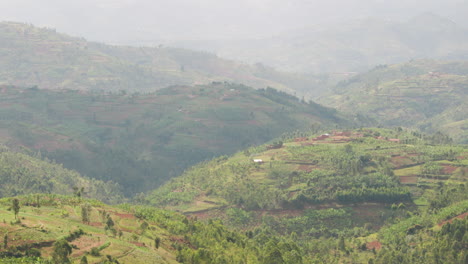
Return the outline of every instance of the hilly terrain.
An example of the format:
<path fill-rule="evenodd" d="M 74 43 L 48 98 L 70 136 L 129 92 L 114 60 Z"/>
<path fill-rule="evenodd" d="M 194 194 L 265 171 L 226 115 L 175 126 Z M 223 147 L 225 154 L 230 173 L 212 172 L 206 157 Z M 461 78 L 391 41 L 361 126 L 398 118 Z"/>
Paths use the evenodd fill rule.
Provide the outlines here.
<path fill-rule="evenodd" d="M 283 73 L 260 66 L 241 64 L 219 58 L 212 54 L 168 47 L 143 47 L 115 46 L 89 42 L 82 38 L 72 37 L 58 33 L 54 29 L 40 28 L 21 23 L 9 22 L 0 22 L 0 84 L 23 86 L 36 86 L 47 89 L 70 89 L 81 90 L 150 92 L 173 85 L 186 85 L 205 84 L 214 81 L 224 81 L 240 83 L 257 88 L 265 88 L 269 86 L 292 93 L 295 89 L 302 90 L 309 88 L 320 89 L 320 81 L 313 77 L 305 75 Z"/>
<path fill-rule="evenodd" d="M 336 108 L 341 111 L 363 115 L 375 120 L 374 124 L 386 126 L 399 126 L 416 128 L 425 133 L 433 133 L 440 132 L 448 135 L 458 142 L 468 144 L 468 122 L 466 114 L 468 110 L 468 61 L 449 61 L 415 60 L 406 63 L 393 65 L 381 65 L 366 73 L 361 74 L 341 82 L 332 89 L 331 95 L 320 98 L 319 102 Z"/>
<path fill-rule="evenodd" d="M 254 230 L 260 226 L 280 236 L 294 237 L 311 263 L 364 263 L 371 258 L 381 263 L 391 263 L 397 253 L 404 259 L 415 257 L 405 252 L 398 252 L 398 248 L 414 248 L 407 236 L 417 234 L 434 242 L 425 244 L 425 248 L 444 246 L 433 241 L 438 237 L 431 230 L 439 230 L 444 223 L 456 216 L 464 217 L 468 211 L 466 183 L 468 179 L 467 146 L 434 145 L 442 140 L 436 136 L 427 136 L 398 128 L 392 130 L 375 128 L 346 131 L 332 131 L 328 133 L 311 135 L 306 133 L 292 137 L 284 137 L 275 143 L 247 149 L 230 157 L 223 156 L 195 166 L 146 197 L 148 203 L 179 211 L 199 219 L 221 218 L 227 223 L 242 230 Z M 453 258 L 457 261 L 450 262 L 449 255 L 445 259 L 451 263 L 463 263 L 466 254 L 454 248 Z M 423 251 L 419 252 L 422 261 L 433 260 L 434 256 L 423 256 Z M 457 246 L 466 247 L 465 242 Z M 426 263 L 410 261 L 406 263 Z M 388 256 L 387 250 L 393 253 Z"/>
<path fill-rule="evenodd" d="M 331 26 L 318 25 L 285 32 L 269 38 L 254 39 L 231 41 L 210 41 L 197 43 L 189 42 L 179 44 L 180 46 L 207 49 L 208 47 L 222 57 L 231 58 L 252 63 L 260 62 L 282 70 L 293 72 L 330 73 L 334 75 L 351 74 L 368 70 L 380 64 L 402 63 L 411 59 L 431 58 L 436 59 L 468 59 L 468 30 L 450 20 L 431 13 L 423 13 L 404 22 L 391 21 L 380 18 L 372 18 L 348 21 Z"/>
<path fill-rule="evenodd" d="M 40 153 L 29 155 L 31 151 L 23 148 L 21 152 L 15 152 L 0 144 L 0 180 L 1 184 L 0 193 L 0 198 L 21 195 L 40 193 L 68 194 L 73 193 L 80 197 L 87 197 L 97 199 L 109 203 L 120 203 L 124 201 L 122 192 L 119 185 L 110 181 L 108 182 L 87 178 L 80 175 L 75 171 L 65 169 L 62 165 L 53 163 L 46 158 L 42 158 Z"/>
<path fill-rule="evenodd" d="M 191 86 L 175 86 L 146 94 L 120 92 L 115 93 L 90 92 L 71 90 L 62 90 L 58 91 L 6 86 L 0 88 L 0 141 L 16 150 L 20 145 L 41 152 L 43 156 L 62 164 L 67 168 L 75 170 L 89 177 L 105 181 L 112 181 L 121 185 L 125 194 L 132 195 L 155 188 L 170 178 L 178 175 L 185 169 L 201 161 L 225 154 L 230 154 L 243 148 L 264 143 L 284 133 L 299 130 L 316 129 L 321 126 L 330 127 L 354 124 L 333 109 L 323 107 L 312 102 L 308 103 L 290 95 L 271 88 L 257 90 L 241 85 L 225 83 L 212 83 L 211 85 Z"/>
<path fill-rule="evenodd" d="M 4 219 L 0 224 L 0 232 L 3 241 L 0 250 L 0 263 L 114 263 L 251 263 L 274 263 L 277 254 L 288 254 L 289 249 L 298 247 L 292 240 L 273 236 L 266 237 L 262 232 L 249 237 L 244 234 L 227 229 L 220 221 L 203 222 L 193 218 L 188 218 L 180 214 L 164 210 L 147 207 L 124 205 L 112 207 L 95 200 L 85 200 L 80 198 L 48 194 L 0 199 L 0 216 Z M 302 263 L 302 257 L 296 252 L 286 263 Z M 18 210 L 16 214 L 13 205 L 16 201 Z"/>

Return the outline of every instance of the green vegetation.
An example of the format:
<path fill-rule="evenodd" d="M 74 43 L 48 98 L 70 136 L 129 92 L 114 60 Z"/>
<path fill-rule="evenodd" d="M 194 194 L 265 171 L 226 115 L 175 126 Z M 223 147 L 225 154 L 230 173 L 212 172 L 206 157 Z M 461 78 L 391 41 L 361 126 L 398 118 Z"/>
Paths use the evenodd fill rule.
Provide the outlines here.
<path fill-rule="evenodd" d="M 25 24 L 10 22 L 0 22 L 0 53 L 2 57 L 0 64 L 0 84 L 9 84 L 21 86 L 35 86 L 45 89 L 64 89 L 102 91 L 150 92 L 173 85 L 190 85 L 224 81 L 242 83 L 257 88 L 272 86 L 278 89 L 292 92 L 294 88 L 303 89 L 314 83 L 316 79 L 303 75 L 283 73 L 257 65 L 251 66 L 219 58 L 215 55 L 207 53 L 174 48 L 158 47 L 139 47 L 115 46 L 96 43 L 58 33 L 54 29 L 40 28 Z"/>
<path fill-rule="evenodd" d="M 165 206 L 169 209 L 180 210 L 193 217 L 207 218 L 214 217 L 224 219 L 227 224 L 248 233 L 260 226 L 265 230 L 282 237 L 293 237 L 310 263 L 340 263 L 348 261 L 361 263 L 371 258 L 378 263 L 387 263 L 388 253 L 393 258 L 395 254 L 386 252 L 399 249 L 401 242 L 411 248 L 411 242 L 407 242 L 408 230 L 416 225 L 422 230 L 431 229 L 440 222 L 468 212 L 466 184 L 466 155 L 468 151 L 465 146 L 437 145 L 420 138 L 418 134 L 397 128 L 392 130 L 386 129 L 364 129 L 319 135 L 283 136 L 281 145 L 273 144 L 252 148 L 229 157 L 221 157 L 195 166 L 155 191 L 146 198 L 149 203 Z M 466 256 L 455 250 L 453 259 L 460 260 Z M 418 208 L 416 200 L 425 202 Z M 371 251 L 377 244 L 380 251 Z M 439 247 L 437 241 L 431 247 Z M 426 256 L 427 262 L 434 257 Z M 263 162 L 253 162 L 254 158 Z"/>
<path fill-rule="evenodd" d="M 13 220 L 13 216 L 4 215 L 5 207 L 9 205 L 13 199 L 18 199 L 24 208 L 21 224 L 0 224 L 1 233 L 7 232 L 11 235 L 5 237 L 10 246 L 0 249 L 0 263 L 74 263 L 80 261 L 84 263 L 247 263 L 282 263 L 302 263 L 301 251 L 291 239 L 278 237 L 260 229 L 248 235 L 228 229 L 218 220 L 203 222 L 193 218 L 188 218 L 180 214 L 164 210 L 127 204 L 116 207 L 111 207 L 92 200 L 85 200 L 75 197 L 39 194 L 42 204 L 40 208 L 28 206 L 32 196 L 23 196 L 0 199 L 0 214 L 7 221 Z M 87 203 L 91 206 L 89 223 L 81 223 L 79 213 L 82 203 Z M 120 236 L 106 232 L 110 221 L 112 219 L 112 228 L 120 230 Z M 34 251 L 39 255 L 32 257 L 27 254 Z M 143 231 L 142 225 L 147 226 Z"/>
<path fill-rule="evenodd" d="M 468 210 L 467 171 L 467 149 L 463 146 L 430 144 L 413 133 L 397 128 L 392 130 L 373 128 L 323 134 L 290 133 L 266 145 L 249 148 L 230 157 L 222 156 L 195 166 L 146 197 L 139 198 L 155 205 L 165 205 L 167 209 L 127 204 L 112 207 L 95 200 L 89 200 L 79 195 L 81 188 L 74 188 L 74 196 L 62 196 L 54 194 L 34 194 L 0 199 L 0 215 L 4 218 L 0 225 L 0 231 L 4 239 L 0 254 L 0 263 L 64 263 L 68 261 L 86 263 L 331 263 L 430 263 L 440 261 L 447 263 L 463 263 L 466 259 L 466 217 Z M 17 220 L 13 212 L 16 199 L 21 209 Z M 166 209 L 183 211 L 184 215 Z M 252 159 L 263 160 L 256 163 Z"/>
<path fill-rule="evenodd" d="M 4 86 L 0 88 L 2 95 L 0 107 L 0 130 L 5 132 L 1 138 L 6 144 L 16 148 L 21 145 L 41 153 L 40 157 L 45 157 L 89 177 L 104 181 L 111 181 L 122 186 L 125 194 L 129 196 L 154 188 L 180 173 L 188 167 L 198 162 L 224 154 L 229 154 L 254 144 L 261 144 L 284 133 L 300 129 L 315 129 L 319 126 L 329 126 L 350 124 L 340 114 L 333 110 L 313 103 L 300 102 L 297 98 L 271 88 L 257 90 L 241 85 L 222 83 L 215 83 L 210 85 L 190 87 L 180 86 L 164 89 L 148 94 L 131 94 L 91 93 L 72 91 L 54 91 Z M 79 188 L 84 187 L 87 192 L 89 187 L 82 184 L 75 184 Z M 16 195 L 11 192 L 7 195 Z"/>
<path fill-rule="evenodd" d="M 43 159 L 39 156 L 34 157 L 26 154 L 12 151 L 4 146 L 0 146 L 0 180 L 2 183 L 2 188 L 0 188 L 0 197 L 4 197 L 27 194 L 42 193 L 69 194 L 78 186 L 82 189 L 85 197 L 96 198 L 111 203 L 122 202 L 123 197 L 119 185 L 112 182 L 104 182 L 99 180 L 91 179 L 82 176 L 77 172 L 66 169 L 61 165 L 52 163 L 47 159 Z M 18 205 L 13 204 L 12 208 L 17 216 L 19 209 Z M 32 201 L 32 204 L 40 207 L 40 201 Z"/>
<path fill-rule="evenodd" d="M 4 238 L 0 251 L 0 263 L 188 263 L 192 264 L 223 263 L 279 264 L 346 263 L 467 263 L 468 193 L 468 148 L 453 142 L 466 143 L 466 91 L 468 68 L 467 62 L 438 62 L 423 60 L 390 66 L 382 65 L 369 72 L 343 81 L 333 89 L 333 95 L 322 99 L 352 116 L 287 94 L 288 86 L 310 92 L 307 82 L 318 77 L 305 78 L 275 71 L 263 65 L 240 66 L 208 54 L 178 49 L 117 47 L 94 43 L 19 23 L 0 23 L 0 113 L 0 237 Z M 337 131 L 366 123 L 400 127 L 391 129 L 367 128 Z M 323 75 L 315 85 L 334 82 Z M 259 89 L 255 89 L 231 82 L 243 82 Z"/>
<path fill-rule="evenodd" d="M 358 116 L 367 116 L 375 120 L 373 124 L 388 126 L 400 126 L 416 128 L 425 133 L 435 134 L 434 138 L 443 140 L 444 136 L 440 132 L 448 135 L 458 142 L 463 143 L 468 143 L 466 111 L 468 99 L 466 89 L 468 82 L 468 63 L 464 61 L 454 62 L 447 62 L 428 60 L 418 60 L 402 64 L 394 65 L 381 65 L 366 73 L 355 76 L 338 84 L 333 90 L 333 94 L 322 98 L 321 102 L 334 107 L 344 112 L 354 113 Z"/>

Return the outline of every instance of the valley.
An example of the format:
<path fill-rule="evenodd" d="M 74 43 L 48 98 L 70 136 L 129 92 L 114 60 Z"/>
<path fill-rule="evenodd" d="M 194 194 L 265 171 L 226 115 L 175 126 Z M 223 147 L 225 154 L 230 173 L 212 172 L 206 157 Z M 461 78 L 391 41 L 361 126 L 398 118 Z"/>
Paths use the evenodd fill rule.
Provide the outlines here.
<path fill-rule="evenodd" d="M 196 36 L 197 26 L 213 20 L 201 16 L 183 25 L 186 35 L 165 41 L 165 35 L 147 35 L 146 40 L 154 38 L 179 47 L 159 45 L 147 46 L 130 36 L 141 36 L 143 28 L 155 34 L 156 28 L 176 26 L 176 21 L 198 12 L 194 7 L 167 14 L 167 21 L 154 29 L 148 29 L 154 17 L 135 28 L 124 26 L 113 32 L 100 32 L 116 39 L 125 32 L 128 43 L 140 43 L 134 46 L 100 43 L 58 32 L 46 22 L 38 26 L 22 22 L 0 21 L 0 240 L 0 264 L 33 263 L 38 264 L 89 263 L 98 264 L 135 263 L 176 264 L 307 264 L 468 263 L 468 93 L 467 30 L 448 17 L 420 10 L 406 13 L 399 19 L 360 17 L 323 26 L 306 25 L 267 37 L 270 27 L 253 39 L 243 40 L 235 22 L 243 17 L 233 6 L 215 28 L 226 28 L 208 40 Z M 99 10 L 106 10 L 98 21 L 124 7 L 130 12 L 151 5 L 151 1 L 99 1 L 94 9 L 72 10 L 73 14 L 91 15 Z M 63 9 L 60 3 L 47 4 L 44 0 L 30 17 L 33 21 L 46 11 Z M 248 1 L 249 10 L 267 10 L 284 4 L 266 1 Z M 321 8 L 321 2 L 291 3 L 284 12 L 295 5 Z M 118 16 L 120 24 L 140 20 L 140 16 Z M 383 1 L 369 1 L 372 11 Z M 94 6 L 86 1 L 72 6 Z M 189 50 L 194 46 L 203 51 Z"/>

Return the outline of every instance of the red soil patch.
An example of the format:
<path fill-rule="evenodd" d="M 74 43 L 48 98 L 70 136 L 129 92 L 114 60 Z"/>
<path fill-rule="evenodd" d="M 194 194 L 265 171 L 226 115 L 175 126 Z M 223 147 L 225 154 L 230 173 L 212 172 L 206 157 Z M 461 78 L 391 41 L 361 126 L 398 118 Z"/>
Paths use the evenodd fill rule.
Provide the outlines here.
<path fill-rule="evenodd" d="M 418 177 L 414 175 L 410 175 L 412 176 L 400 176 L 399 178 L 401 183 L 417 183 Z"/>
<path fill-rule="evenodd" d="M 77 257 L 85 254 L 85 252 L 89 252 L 94 247 L 98 247 L 103 244 L 103 242 L 97 241 L 93 237 L 85 236 L 81 236 L 81 237 L 72 242 L 71 244 L 75 245 L 79 249 L 74 249 L 71 256 L 73 257 Z M 103 238 L 103 236 L 100 237 Z"/>
<path fill-rule="evenodd" d="M 104 225 L 100 222 L 92 222 L 87 225 L 92 226 L 99 227 Z"/>
<path fill-rule="evenodd" d="M 367 249 L 370 250 L 374 249 L 376 250 L 380 250 L 382 246 L 382 245 L 379 241 L 375 240 L 376 241 L 368 242 L 366 245 Z"/>
<path fill-rule="evenodd" d="M 128 214 L 113 212 L 114 214 L 115 215 L 121 218 L 122 219 L 136 219 L 136 217 L 132 214 Z"/>
<path fill-rule="evenodd" d="M 443 165 L 443 168 L 442 173 L 445 174 L 451 174 L 458 168 L 450 165 Z"/>
<path fill-rule="evenodd" d="M 130 242 L 130 243 L 135 245 L 139 247 L 146 247 L 143 243 L 139 242 Z"/>
<path fill-rule="evenodd" d="M 353 210 L 355 215 L 361 217 L 369 218 L 370 221 L 372 218 L 376 218 L 380 217 L 380 211 L 379 209 L 383 206 L 379 204 L 363 203 L 364 204 L 359 204 L 355 206 L 353 206 Z"/>
<path fill-rule="evenodd" d="M 179 237 L 172 237 L 170 239 L 172 242 L 176 242 L 180 244 L 184 244 L 188 246 L 193 249 L 195 249 L 195 247 L 188 242 L 188 241 L 183 238 Z"/>
<path fill-rule="evenodd" d="M 441 226 L 447 223 L 451 223 L 454 221 L 452 220 L 459 219 L 463 219 L 467 217 L 468 216 L 468 212 L 467 212 L 465 213 L 464 213 L 453 218 L 446 221 L 444 221 L 438 224 L 438 226 Z"/>

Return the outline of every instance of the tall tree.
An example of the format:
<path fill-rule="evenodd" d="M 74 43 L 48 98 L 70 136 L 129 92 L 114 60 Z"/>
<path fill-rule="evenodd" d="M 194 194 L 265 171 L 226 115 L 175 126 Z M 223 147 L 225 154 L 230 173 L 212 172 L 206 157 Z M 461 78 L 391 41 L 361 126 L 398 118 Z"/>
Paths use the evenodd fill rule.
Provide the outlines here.
<path fill-rule="evenodd" d="M 71 253 L 72 252 L 72 248 L 68 242 L 64 239 L 60 239 L 54 243 L 52 257 L 52 262 L 57 264 L 70 263 L 71 263 L 68 257 Z"/>
<path fill-rule="evenodd" d="M 16 198 L 15 197 L 12 201 L 12 208 L 14 212 L 15 219 L 17 219 L 18 214 L 20 209 L 19 200 Z"/>

